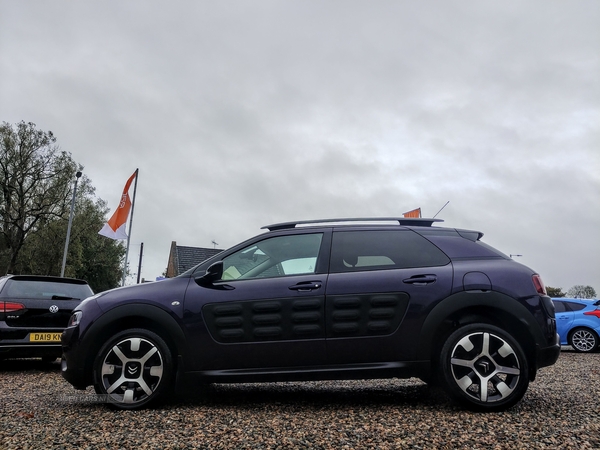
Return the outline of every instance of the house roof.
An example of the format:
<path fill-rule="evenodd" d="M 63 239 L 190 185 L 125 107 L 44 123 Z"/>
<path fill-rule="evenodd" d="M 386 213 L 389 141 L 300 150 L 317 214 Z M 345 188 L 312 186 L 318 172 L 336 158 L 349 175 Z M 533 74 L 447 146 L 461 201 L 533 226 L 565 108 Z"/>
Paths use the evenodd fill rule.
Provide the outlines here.
<path fill-rule="evenodd" d="M 167 278 L 178 276 L 193 267 L 221 252 L 221 249 L 184 246 L 178 246 L 175 241 L 172 241 L 169 256 L 166 273 L 165 274 Z"/>
<path fill-rule="evenodd" d="M 180 274 L 200 263 L 221 252 L 221 249 L 202 248 L 196 247 L 181 246 L 175 245 L 175 266 L 177 269 L 177 274 Z"/>

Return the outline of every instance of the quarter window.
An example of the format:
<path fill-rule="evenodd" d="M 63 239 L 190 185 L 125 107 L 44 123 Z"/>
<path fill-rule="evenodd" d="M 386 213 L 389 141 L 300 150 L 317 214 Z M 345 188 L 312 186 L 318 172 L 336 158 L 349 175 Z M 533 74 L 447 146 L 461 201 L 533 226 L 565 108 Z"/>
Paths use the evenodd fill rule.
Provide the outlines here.
<path fill-rule="evenodd" d="M 223 259 L 223 280 L 248 279 L 274 277 L 314 273 L 322 239 L 322 233 L 304 234 L 275 237 L 263 240 L 230 255 Z"/>

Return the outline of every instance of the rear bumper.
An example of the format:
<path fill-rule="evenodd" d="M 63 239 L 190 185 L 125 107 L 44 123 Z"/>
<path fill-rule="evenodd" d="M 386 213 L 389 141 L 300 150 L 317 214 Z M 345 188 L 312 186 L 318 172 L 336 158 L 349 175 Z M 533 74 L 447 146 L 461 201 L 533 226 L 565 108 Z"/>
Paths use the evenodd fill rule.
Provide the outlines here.
<path fill-rule="evenodd" d="M 40 357 L 52 356 L 55 357 L 60 357 L 62 352 L 60 345 L 45 344 L 43 345 L 12 345 L 0 346 L 0 357 L 17 358 Z"/>
<path fill-rule="evenodd" d="M 560 338 L 556 332 L 554 342 L 550 346 L 538 349 L 537 356 L 537 368 L 547 367 L 554 364 L 558 360 L 561 351 Z"/>
<path fill-rule="evenodd" d="M 0 322 L 0 357 L 35 357 L 52 356 L 59 357 L 61 354 L 61 342 L 53 340 L 46 341 L 34 338 L 34 333 L 43 338 L 47 336 L 62 334 L 63 328 L 37 328 L 15 327 L 8 327 L 4 322 Z"/>

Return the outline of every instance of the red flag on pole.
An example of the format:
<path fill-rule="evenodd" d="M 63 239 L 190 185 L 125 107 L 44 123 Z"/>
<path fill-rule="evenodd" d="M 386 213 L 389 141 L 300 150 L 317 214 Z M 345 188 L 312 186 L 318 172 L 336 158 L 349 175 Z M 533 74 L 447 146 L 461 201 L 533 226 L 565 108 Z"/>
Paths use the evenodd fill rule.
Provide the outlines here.
<path fill-rule="evenodd" d="M 403 213 L 403 217 L 408 218 L 421 218 L 421 208 L 419 208 Z"/>
<path fill-rule="evenodd" d="M 137 174 L 137 169 L 126 182 L 119 205 L 113 215 L 99 232 L 99 234 L 115 240 L 120 239 L 127 239 L 126 228 L 126 222 L 130 212 L 131 206 L 131 200 L 128 193 L 130 186 Z"/>

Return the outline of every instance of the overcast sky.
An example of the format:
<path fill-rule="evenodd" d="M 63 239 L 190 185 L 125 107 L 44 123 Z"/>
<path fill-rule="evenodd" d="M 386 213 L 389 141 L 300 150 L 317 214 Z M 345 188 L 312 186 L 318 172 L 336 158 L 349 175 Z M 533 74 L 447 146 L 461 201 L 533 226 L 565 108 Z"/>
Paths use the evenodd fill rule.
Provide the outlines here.
<path fill-rule="evenodd" d="M 0 122 L 34 122 L 40 130 L 53 131 L 62 150 L 69 151 L 96 188 L 96 194 L 115 210 L 126 180 L 138 167 L 140 171 L 129 259 L 137 273 L 140 243 L 144 243 L 142 278 L 154 279 L 166 269 L 171 241 L 187 246 L 226 248 L 261 232 L 260 227 L 275 222 L 332 217 L 398 216 L 418 206 L 428 218 L 449 202 L 439 215 L 445 226 L 480 230 L 485 233 L 483 240 L 539 272 L 547 285 L 567 289 L 576 284 L 591 285 L 600 293 L 600 1 L 584 1 L 262 1 L 22 1 L 0 0 Z"/>

